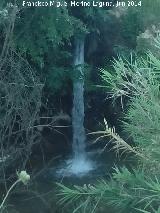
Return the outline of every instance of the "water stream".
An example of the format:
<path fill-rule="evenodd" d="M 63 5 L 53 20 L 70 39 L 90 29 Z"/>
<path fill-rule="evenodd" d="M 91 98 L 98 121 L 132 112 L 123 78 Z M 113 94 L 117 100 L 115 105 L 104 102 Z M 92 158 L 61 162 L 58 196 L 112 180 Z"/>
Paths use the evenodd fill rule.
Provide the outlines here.
<path fill-rule="evenodd" d="M 94 169 L 93 163 L 90 159 L 89 161 L 88 155 L 86 151 L 86 137 L 84 125 L 84 119 L 85 115 L 84 108 L 84 67 L 83 69 L 84 61 L 84 39 L 82 38 L 79 38 L 75 39 L 74 60 L 73 62 L 74 66 L 75 77 L 73 81 L 73 97 L 72 118 L 72 130 L 73 134 L 72 149 L 72 157 L 68 160 L 66 162 L 67 166 L 66 164 L 58 173 L 63 175 L 66 176 L 75 175 L 80 176 L 84 175 L 90 171 Z"/>
<path fill-rule="evenodd" d="M 92 169 L 92 165 L 88 158 L 85 148 L 86 148 L 86 138 L 84 126 L 84 118 L 85 114 L 84 109 L 84 71 L 83 67 L 84 63 L 84 39 L 76 39 L 75 42 L 75 46 L 74 61 L 75 73 L 76 71 L 78 77 L 74 80 L 73 85 L 73 100 L 72 119 L 73 139 L 72 149 L 73 151 L 73 158 L 71 162 L 71 172 L 75 174 L 83 174 L 91 170 Z"/>
<path fill-rule="evenodd" d="M 73 82 L 73 99 L 72 118 L 73 140 L 72 146 L 74 157 L 75 158 L 79 158 L 80 156 L 83 158 L 85 158 L 86 153 L 85 152 L 85 143 L 86 139 L 84 125 L 84 115 L 85 117 L 84 110 L 84 84 L 83 67 L 82 67 L 84 63 L 84 40 L 77 39 L 75 43 L 75 49 L 74 62 L 75 72 L 78 72 L 78 79 L 75 79 Z"/>

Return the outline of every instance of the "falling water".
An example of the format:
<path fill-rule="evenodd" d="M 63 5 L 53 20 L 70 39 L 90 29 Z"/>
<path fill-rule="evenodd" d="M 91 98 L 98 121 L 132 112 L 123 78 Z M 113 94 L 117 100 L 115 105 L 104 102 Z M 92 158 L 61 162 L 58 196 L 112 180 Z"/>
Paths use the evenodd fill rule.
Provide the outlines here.
<path fill-rule="evenodd" d="M 73 142 L 72 146 L 73 152 L 75 158 L 79 157 L 81 154 L 82 156 L 86 155 L 85 148 L 85 144 L 86 140 L 84 126 L 83 127 L 84 121 L 84 102 L 83 97 L 84 85 L 83 80 L 75 82 L 74 83 L 73 87 L 74 95 L 73 103 L 72 116 L 73 136 Z"/>
<path fill-rule="evenodd" d="M 88 158 L 86 151 L 86 138 L 84 126 L 84 119 L 85 115 L 84 110 L 84 75 L 83 71 L 84 59 L 84 39 L 76 39 L 75 43 L 74 62 L 74 66 L 75 78 L 73 82 L 73 99 L 72 118 L 72 122 L 73 138 L 72 147 L 73 155 L 71 159 L 67 161 L 67 167 L 59 171 L 58 174 L 62 174 L 66 176 L 74 174 L 74 175 L 81 176 L 87 173 L 91 170 L 93 169 L 93 167 L 92 163 Z"/>
<path fill-rule="evenodd" d="M 86 139 L 84 125 L 84 115 L 85 117 L 84 108 L 84 75 L 83 71 L 84 59 L 84 39 L 76 39 L 75 43 L 74 63 L 76 75 L 74 76 L 79 76 L 74 80 L 73 85 L 73 101 L 72 118 L 73 138 L 73 142 L 72 146 L 73 152 L 73 157 L 71 165 L 71 171 L 76 174 L 85 173 L 92 169 L 91 163 L 87 158 L 87 154 L 85 149 L 86 147 Z"/>
<path fill-rule="evenodd" d="M 84 120 L 84 78 L 83 74 L 84 54 L 84 40 L 82 39 L 77 39 L 75 42 L 74 64 L 75 68 L 75 72 L 78 72 L 74 75 L 79 79 L 75 79 L 73 82 L 73 99 L 72 118 L 73 138 L 73 145 L 72 145 L 74 157 L 77 158 L 79 158 L 80 154 L 81 156 L 85 156 L 85 143 L 86 137 L 85 138 Z"/>

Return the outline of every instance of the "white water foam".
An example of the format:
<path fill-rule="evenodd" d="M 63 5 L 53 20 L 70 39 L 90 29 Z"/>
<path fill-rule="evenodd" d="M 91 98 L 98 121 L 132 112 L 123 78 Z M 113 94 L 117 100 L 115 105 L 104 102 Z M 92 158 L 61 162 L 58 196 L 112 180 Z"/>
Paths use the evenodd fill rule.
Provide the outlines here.
<path fill-rule="evenodd" d="M 76 158 L 70 159 L 65 162 L 65 166 L 64 163 L 62 168 L 61 166 L 61 168 L 57 170 L 57 175 L 62 177 L 75 176 L 73 175 L 80 177 L 87 175 L 87 174 L 96 168 L 96 166 L 94 162 L 88 159 L 86 159 L 82 157 L 80 158 Z"/>

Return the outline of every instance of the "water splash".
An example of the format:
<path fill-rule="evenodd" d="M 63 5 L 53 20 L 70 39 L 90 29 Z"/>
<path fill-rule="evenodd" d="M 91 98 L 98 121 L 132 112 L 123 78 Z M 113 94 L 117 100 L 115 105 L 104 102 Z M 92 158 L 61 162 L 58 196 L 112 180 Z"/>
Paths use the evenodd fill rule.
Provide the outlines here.
<path fill-rule="evenodd" d="M 71 158 L 68 160 L 67 160 L 61 164 L 61 168 L 59 168 L 56 172 L 56 176 L 59 177 L 68 177 L 73 176 L 73 175 L 78 177 L 82 177 L 86 175 L 91 171 L 95 169 L 97 167 L 95 163 L 87 158 L 84 158 L 84 156 L 80 157 L 79 155 L 77 158 Z"/>

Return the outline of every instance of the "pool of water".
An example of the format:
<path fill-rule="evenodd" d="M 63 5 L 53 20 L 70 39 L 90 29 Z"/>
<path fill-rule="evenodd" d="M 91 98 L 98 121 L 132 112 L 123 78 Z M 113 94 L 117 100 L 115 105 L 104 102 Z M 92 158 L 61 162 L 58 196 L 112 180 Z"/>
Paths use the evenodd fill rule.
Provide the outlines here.
<path fill-rule="evenodd" d="M 66 174 L 66 168 L 68 159 L 70 159 L 70 156 L 66 157 L 66 159 L 58 158 L 54 160 L 44 168 L 43 166 L 38 173 L 31 176 L 31 180 L 29 186 L 24 186 L 20 184 L 12 193 L 8 200 L 6 208 L 3 213 L 72 213 L 72 211 L 61 206 L 57 204 L 58 201 L 57 192 L 58 194 L 56 182 L 62 183 L 68 186 L 77 185 L 91 184 L 95 183 L 99 179 L 103 177 L 109 179 L 112 172 L 112 167 L 116 164 L 123 163 L 118 161 L 114 154 L 107 152 L 102 153 L 98 152 L 90 152 L 89 157 L 93 169 L 87 172 L 82 175 L 78 175 L 73 173 Z M 98 213 L 106 213 L 106 212 L 103 208 L 99 208 Z M 112 209 L 108 209 L 107 213 L 116 213 Z"/>

